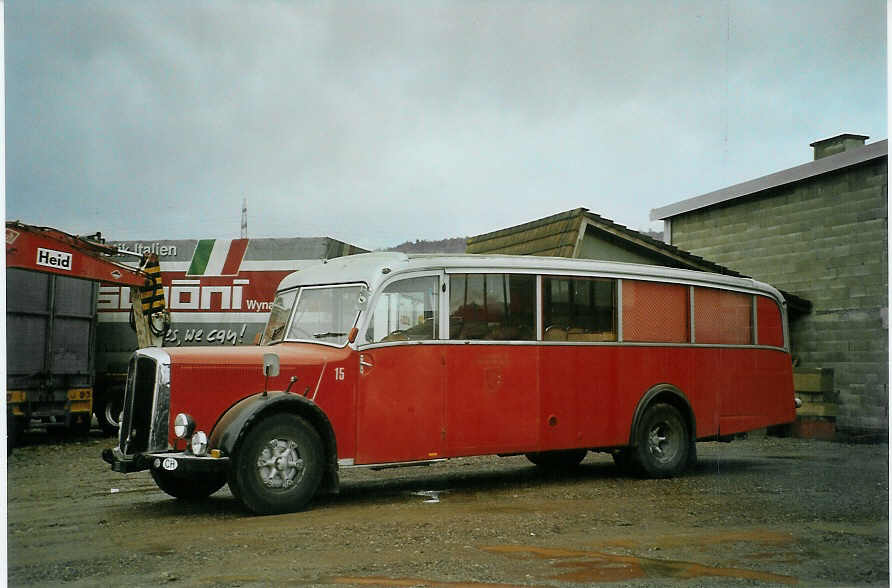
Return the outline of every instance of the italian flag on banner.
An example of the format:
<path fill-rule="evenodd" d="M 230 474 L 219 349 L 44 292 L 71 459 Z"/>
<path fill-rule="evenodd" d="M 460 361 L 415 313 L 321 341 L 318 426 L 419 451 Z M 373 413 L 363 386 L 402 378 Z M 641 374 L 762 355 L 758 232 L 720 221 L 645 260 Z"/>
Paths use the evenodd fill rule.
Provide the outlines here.
<path fill-rule="evenodd" d="M 238 274 L 239 268 L 248 244 L 248 239 L 219 240 L 219 239 L 199 240 L 186 275 L 204 275 L 213 276 Z"/>

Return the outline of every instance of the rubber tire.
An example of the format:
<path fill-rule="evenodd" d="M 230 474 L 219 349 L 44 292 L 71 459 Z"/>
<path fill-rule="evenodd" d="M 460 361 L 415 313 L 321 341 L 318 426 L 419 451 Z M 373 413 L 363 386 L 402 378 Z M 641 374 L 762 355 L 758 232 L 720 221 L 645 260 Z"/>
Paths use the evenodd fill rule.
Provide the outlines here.
<path fill-rule="evenodd" d="M 9 457 L 12 453 L 22 432 L 23 427 L 20 426 L 19 420 L 8 409 L 7 414 L 7 456 Z"/>
<path fill-rule="evenodd" d="M 178 499 L 190 501 L 204 499 L 217 491 L 227 482 L 224 474 L 217 477 L 211 476 L 200 478 L 190 478 L 178 477 L 158 471 L 152 470 L 151 476 L 160 489 L 167 494 Z"/>
<path fill-rule="evenodd" d="M 70 415 L 70 423 L 67 431 L 72 435 L 79 437 L 83 437 L 88 436 L 92 425 L 92 413 L 77 413 Z"/>
<path fill-rule="evenodd" d="M 692 470 L 696 468 L 698 460 L 697 453 L 697 449 L 696 440 L 692 437 L 690 441 L 689 449 L 686 468 L 688 470 Z"/>
<path fill-rule="evenodd" d="M 572 449 L 568 450 L 564 450 L 529 453 L 525 454 L 526 458 L 535 465 L 541 468 L 551 470 L 564 470 L 573 468 L 579 465 L 586 455 L 588 451 L 585 449 Z"/>
<path fill-rule="evenodd" d="M 312 500 L 320 486 L 324 470 L 324 456 L 321 438 L 316 430 L 305 420 L 297 415 L 287 413 L 273 415 L 258 422 L 250 429 L 233 454 L 229 475 L 230 490 L 250 511 L 261 515 L 300 511 Z M 271 489 L 264 484 L 257 469 L 257 461 L 263 450 L 274 439 L 285 439 L 296 442 L 297 451 L 303 462 L 304 469 L 298 482 L 288 489 Z"/>
<path fill-rule="evenodd" d="M 687 422 L 677 408 L 669 404 L 659 403 L 647 408 L 635 432 L 635 446 L 632 450 L 632 457 L 640 475 L 653 478 L 665 478 L 679 475 L 688 467 L 692 440 Z M 653 452 L 649 441 L 650 433 L 658 428 L 669 440 L 667 455 L 660 457 Z"/>
<path fill-rule="evenodd" d="M 118 434 L 119 426 L 108 419 L 105 412 L 111 403 L 111 410 L 115 410 L 116 407 L 120 409 L 116 412 L 120 415 L 123 404 L 123 390 L 116 393 L 112 390 L 110 399 L 108 395 L 104 395 L 96 399 L 94 406 L 94 414 L 105 436 L 114 436 Z"/>

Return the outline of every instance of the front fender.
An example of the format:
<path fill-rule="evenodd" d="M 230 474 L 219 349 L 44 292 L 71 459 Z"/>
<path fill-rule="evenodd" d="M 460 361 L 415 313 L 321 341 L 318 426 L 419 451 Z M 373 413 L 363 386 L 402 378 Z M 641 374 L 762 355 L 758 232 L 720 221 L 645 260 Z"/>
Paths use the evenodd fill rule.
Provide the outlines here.
<path fill-rule="evenodd" d="M 323 442 L 327 472 L 323 481 L 324 489 L 336 491 L 338 486 L 336 441 L 332 426 L 326 414 L 311 400 L 298 394 L 281 392 L 269 392 L 264 394 L 260 393 L 244 398 L 228 409 L 215 425 L 209 437 L 208 447 L 221 450 L 225 456 L 231 456 L 235 454 L 241 441 L 253 425 L 272 413 L 289 412 L 305 418 L 318 432 Z"/>

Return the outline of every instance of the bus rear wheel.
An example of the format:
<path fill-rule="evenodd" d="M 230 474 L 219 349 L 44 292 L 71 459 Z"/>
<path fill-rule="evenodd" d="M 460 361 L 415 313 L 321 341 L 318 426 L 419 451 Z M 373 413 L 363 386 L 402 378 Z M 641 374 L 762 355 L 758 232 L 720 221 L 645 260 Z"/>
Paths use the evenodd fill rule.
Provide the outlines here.
<path fill-rule="evenodd" d="M 234 461 L 230 470 L 229 484 L 233 494 L 239 498 L 247 508 L 257 514 L 272 514 L 297 511 L 306 506 L 314 496 L 321 483 L 324 467 L 324 457 L 321 438 L 316 430 L 303 418 L 292 414 L 277 414 L 261 421 L 248 432 L 233 457 Z"/>
<path fill-rule="evenodd" d="M 690 465 L 691 436 L 687 422 L 676 407 L 666 403 L 659 403 L 653 405 L 646 410 L 637 429 L 635 437 L 636 445 L 631 451 L 635 464 L 642 475 L 655 478 L 671 477 L 681 473 Z"/>

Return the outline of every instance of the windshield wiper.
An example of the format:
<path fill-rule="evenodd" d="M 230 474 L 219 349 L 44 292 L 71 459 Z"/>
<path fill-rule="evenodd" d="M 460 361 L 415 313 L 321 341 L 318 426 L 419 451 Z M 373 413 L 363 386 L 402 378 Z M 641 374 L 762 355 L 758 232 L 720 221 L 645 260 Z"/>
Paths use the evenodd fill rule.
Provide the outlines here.
<path fill-rule="evenodd" d="M 313 336 L 318 339 L 320 338 L 335 337 L 345 336 L 348 333 L 342 332 L 322 332 L 320 333 L 315 333 Z"/>

